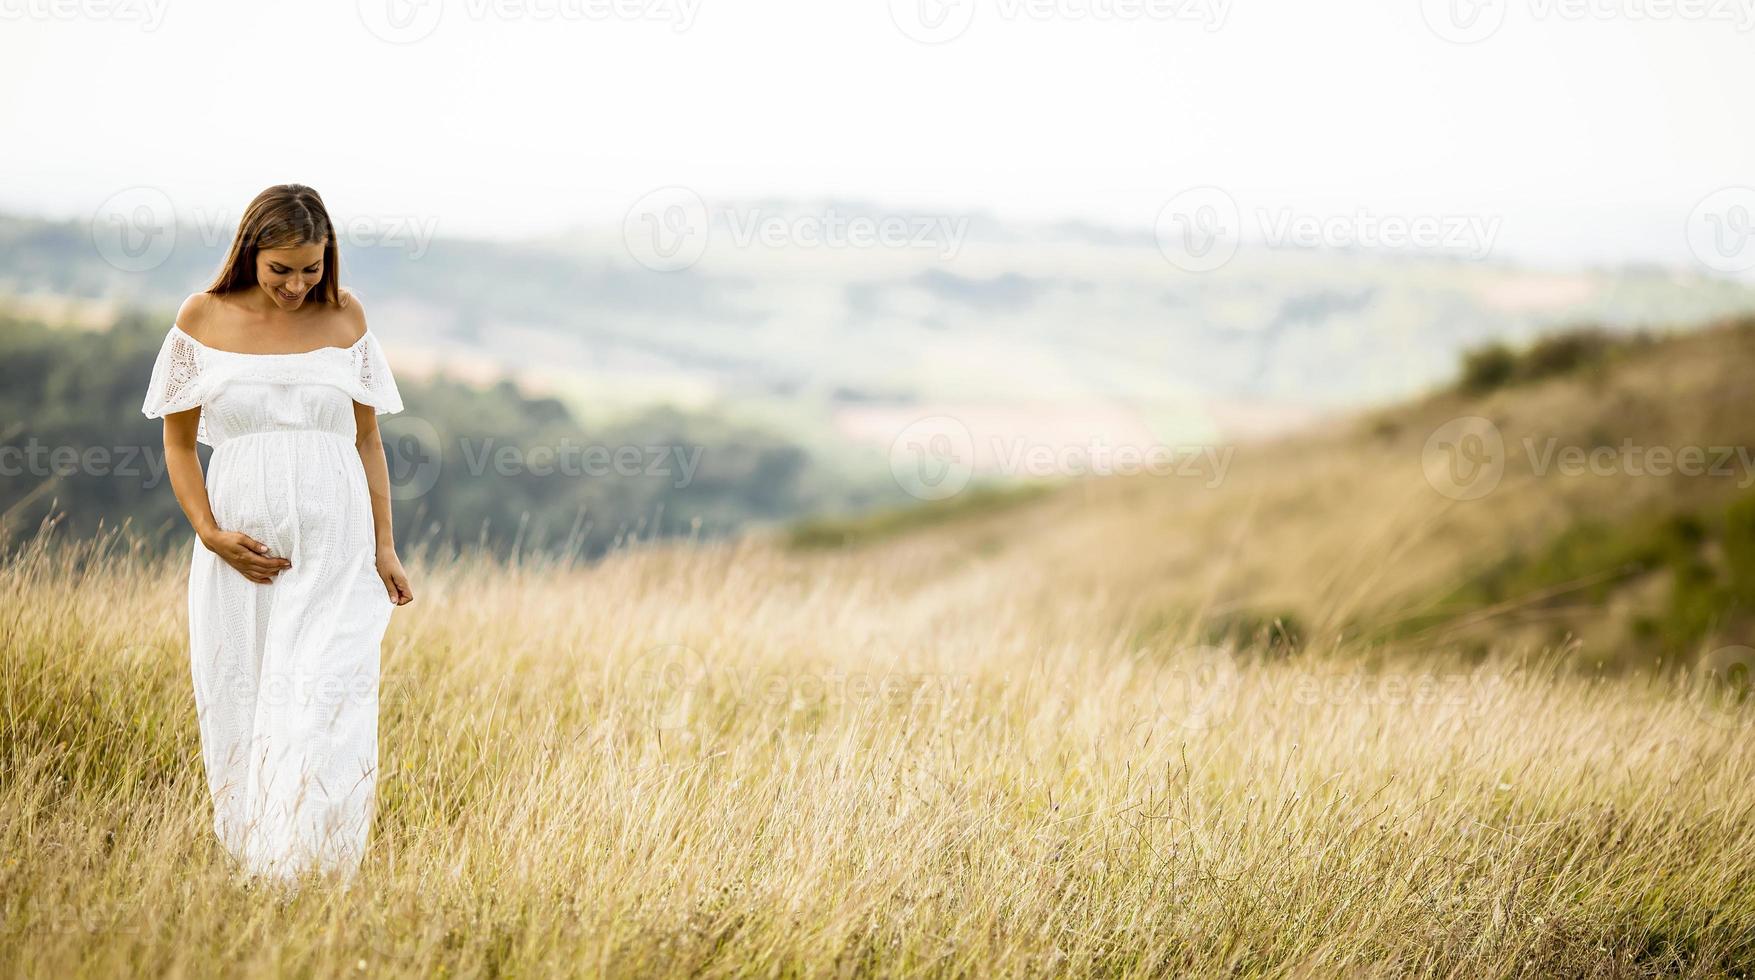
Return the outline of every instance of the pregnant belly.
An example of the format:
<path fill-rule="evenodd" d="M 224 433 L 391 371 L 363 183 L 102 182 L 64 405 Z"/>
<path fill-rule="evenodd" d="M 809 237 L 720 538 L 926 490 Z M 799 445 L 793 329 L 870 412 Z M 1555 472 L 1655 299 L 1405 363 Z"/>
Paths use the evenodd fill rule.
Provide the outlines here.
<path fill-rule="evenodd" d="M 373 546 L 369 495 L 360 458 L 351 440 L 331 433 L 310 431 L 277 431 L 231 438 L 216 448 L 210 460 L 207 487 L 215 518 L 221 530 L 243 532 L 268 546 L 271 555 L 292 559 L 296 569 L 301 558 L 342 557 Z"/>

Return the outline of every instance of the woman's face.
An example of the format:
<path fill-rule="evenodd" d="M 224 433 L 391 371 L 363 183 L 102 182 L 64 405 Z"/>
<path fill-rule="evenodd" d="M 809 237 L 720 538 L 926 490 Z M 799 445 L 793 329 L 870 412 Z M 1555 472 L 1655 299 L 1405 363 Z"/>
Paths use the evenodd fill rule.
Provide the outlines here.
<path fill-rule="evenodd" d="M 263 249 L 258 252 L 256 274 L 259 285 L 277 306 L 288 312 L 300 307 L 309 291 L 319 283 L 324 273 L 323 262 L 325 243 L 317 243 L 292 247 Z"/>

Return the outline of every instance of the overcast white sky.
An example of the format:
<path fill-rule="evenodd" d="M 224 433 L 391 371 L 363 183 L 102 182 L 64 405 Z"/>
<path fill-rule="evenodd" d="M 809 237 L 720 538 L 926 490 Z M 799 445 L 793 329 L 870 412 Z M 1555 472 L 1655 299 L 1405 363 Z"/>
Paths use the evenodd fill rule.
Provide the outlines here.
<path fill-rule="evenodd" d="M 506 236 L 553 231 L 587 218 L 617 219 L 650 188 L 681 183 L 708 197 L 837 195 L 956 212 L 987 208 L 1013 218 L 1078 218 L 1150 228 L 1163 201 L 1191 185 L 1220 185 L 1248 208 L 1501 216 L 1500 250 L 1558 259 L 1681 258 L 1684 224 L 1697 203 L 1716 190 L 1755 183 L 1755 133 L 1745 101 L 1755 89 L 1755 0 L 1592 0 L 1581 12 L 1557 0 L 1487 0 L 1477 12 L 1504 25 L 1475 44 L 1452 43 L 1472 10 L 1440 0 L 1322 4 L 1301 0 L 1064 0 L 965 0 L 935 11 L 936 0 L 618 0 L 629 13 L 602 19 L 610 0 L 383 0 L 332 3 L 202 0 L 0 0 L 0 208 L 81 217 L 124 187 L 158 186 L 183 208 L 238 208 L 266 184 L 295 180 L 318 187 L 335 213 L 436 218 L 439 233 Z M 931 45 L 908 36 L 942 12 L 955 36 Z"/>

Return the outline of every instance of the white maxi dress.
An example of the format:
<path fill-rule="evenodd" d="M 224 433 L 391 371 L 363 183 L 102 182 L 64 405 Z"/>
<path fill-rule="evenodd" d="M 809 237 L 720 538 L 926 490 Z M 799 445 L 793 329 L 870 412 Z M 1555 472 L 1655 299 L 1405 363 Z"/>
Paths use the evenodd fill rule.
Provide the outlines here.
<path fill-rule="evenodd" d="M 355 442 L 354 401 L 383 414 L 402 411 L 400 395 L 378 340 L 369 329 L 354 345 L 287 354 L 249 354 L 205 347 L 173 323 L 157 356 L 142 412 L 152 418 L 201 406 L 197 441 L 213 448 L 204 482 L 219 529 L 247 533 L 293 563 L 265 585 L 251 582 L 195 539 L 188 582 L 189 643 L 199 730 L 217 837 L 247 872 L 285 879 L 306 871 L 357 872 L 375 807 L 380 645 L 394 605 L 376 571 L 374 525 L 366 476 Z"/>

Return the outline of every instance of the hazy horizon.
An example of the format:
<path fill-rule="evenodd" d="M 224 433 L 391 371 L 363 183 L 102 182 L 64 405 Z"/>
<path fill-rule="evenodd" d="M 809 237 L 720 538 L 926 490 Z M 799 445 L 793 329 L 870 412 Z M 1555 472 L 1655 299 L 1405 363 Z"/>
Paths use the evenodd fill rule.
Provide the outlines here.
<path fill-rule="evenodd" d="M 1498 29 L 1474 39 L 1443 18 L 1480 25 L 1436 0 L 1368 13 L 1320 10 L 1289 2 L 1032 3 L 874 4 L 864 8 L 777 2 L 731 11 L 683 0 L 633 0 L 614 8 L 594 0 L 394 0 L 297 11 L 146 0 L 55 6 L 32 0 L 8 6 L 0 48 L 0 81 L 40 96 L 7 100 L 0 114 L 11 148 L 0 153 L 0 209 L 50 218 L 87 219 L 127 187 L 153 187 L 183 207 L 238 209 L 267 184 L 294 181 L 317 186 L 337 215 L 414 216 L 452 237 L 503 241 L 555 235 L 623 217 L 656 187 L 686 187 L 709 202 L 865 200 L 884 213 L 991 214 L 1004 221 L 1152 229 L 1166 203 L 1192 188 L 1220 187 L 1242 212 L 1245 240 L 1283 221 L 1474 221 L 1494 224 L 1493 256 L 1531 264 L 1699 263 L 1689 237 L 1721 231 L 1748 239 L 1755 130 L 1729 123 L 1721 98 L 1755 84 L 1755 17 L 1745 3 L 1658 8 L 1640 3 L 1478 3 Z M 265 73 L 259 41 L 283 50 L 315 50 L 312 72 Z"/>

